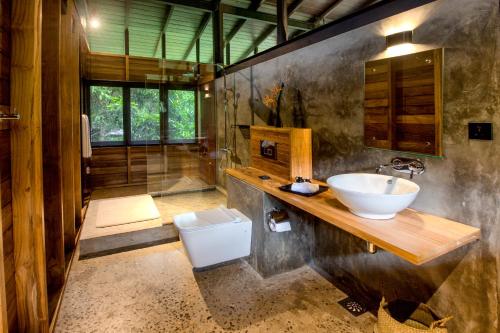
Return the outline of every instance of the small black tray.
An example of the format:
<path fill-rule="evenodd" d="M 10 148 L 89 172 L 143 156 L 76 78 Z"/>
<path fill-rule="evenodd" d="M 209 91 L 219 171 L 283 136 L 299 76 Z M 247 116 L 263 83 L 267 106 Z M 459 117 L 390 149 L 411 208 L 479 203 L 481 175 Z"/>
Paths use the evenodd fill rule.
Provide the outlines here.
<path fill-rule="evenodd" d="M 303 196 L 308 197 L 310 197 L 327 191 L 329 187 L 327 186 L 320 185 L 318 191 L 314 193 L 304 193 L 293 191 L 291 189 L 292 184 L 289 184 L 281 186 L 278 188 L 283 191 L 292 193 Z"/>

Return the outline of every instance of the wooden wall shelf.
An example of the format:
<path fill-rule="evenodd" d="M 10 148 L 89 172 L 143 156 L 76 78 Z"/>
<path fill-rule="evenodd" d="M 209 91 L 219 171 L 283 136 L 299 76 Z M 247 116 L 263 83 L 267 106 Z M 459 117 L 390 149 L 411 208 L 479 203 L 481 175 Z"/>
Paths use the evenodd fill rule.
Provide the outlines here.
<path fill-rule="evenodd" d="M 257 188 L 315 216 L 329 223 L 401 258 L 415 265 L 421 265 L 474 241 L 480 239 L 480 229 L 440 217 L 422 213 L 409 209 L 404 210 L 391 220 L 373 220 L 361 218 L 354 215 L 336 199 L 330 190 L 324 193 L 308 198 L 299 196 L 278 190 L 279 186 L 289 183 L 286 179 L 274 176 L 269 180 L 262 180 L 257 177 L 265 172 L 254 168 L 243 168 L 241 169 L 227 169 L 226 174 L 241 180 Z M 314 182 L 325 185 L 321 182 L 315 181 Z"/>

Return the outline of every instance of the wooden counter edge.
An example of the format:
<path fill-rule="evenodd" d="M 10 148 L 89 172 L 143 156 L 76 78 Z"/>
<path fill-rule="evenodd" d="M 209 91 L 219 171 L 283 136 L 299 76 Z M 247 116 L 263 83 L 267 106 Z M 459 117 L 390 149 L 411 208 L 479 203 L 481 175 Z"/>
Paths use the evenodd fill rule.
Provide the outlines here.
<path fill-rule="evenodd" d="M 264 182 L 244 173 L 244 170 L 252 170 L 258 173 L 259 169 L 249 168 L 239 169 L 231 168 L 225 170 L 225 174 L 229 175 L 280 199 L 302 210 L 359 238 L 365 241 L 372 243 L 377 247 L 385 250 L 415 265 L 422 265 L 439 257 L 455 250 L 461 247 L 480 239 L 480 229 L 455 221 L 425 213 L 421 213 L 412 209 L 406 210 L 419 214 L 444 219 L 450 222 L 459 223 L 471 229 L 470 233 L 459 239 L 453 244 L 439 247 L 434 251 L 430 251 L 424 255 L 419 255 L 405 250 L 398 246 L 379 238 L 375 237 L 363 230 L 347 223 L 338 222 L 339 217 L 331 217 L 324 213 L 319 212 L 313 213 L 303 203 L 309 198 L 297 196 L 296 200 L 291 200 L 286 196 L 277 188 L 272 190 L 263 186 L 259 186 L 258 181 Z M 290 182 L 288 180 L 272 175 L 271 180 L 285 184 Z M 326 185 L 324 182 L 313 180 L 314 183 Z M 350 212 L 345 213 L 352 214 Z"/>

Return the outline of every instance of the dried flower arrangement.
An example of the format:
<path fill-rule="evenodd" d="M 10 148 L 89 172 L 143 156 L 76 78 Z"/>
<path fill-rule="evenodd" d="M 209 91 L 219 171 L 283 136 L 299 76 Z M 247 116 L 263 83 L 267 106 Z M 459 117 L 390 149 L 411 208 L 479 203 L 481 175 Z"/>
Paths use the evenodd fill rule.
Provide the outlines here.
<path fill-rule="evenodd" d="M 271 91 L 270 95 L 265 95 L 263 99 L 263 102 L 265 106 L 274 110 L 276 109 L 278 102 L 278 98 L 283 88 L 283 84 L 275 84 L 271 90 Z"/>
<path fill-rule="evenodd" d="M 263 104 L 267 107 L 275 111 L 274 125 L 277 127 L 282 127 L 282 124 L 280 114 L 280 102 L 283 91 L 284 85 L 284 83 L 282 82 L 278 84 L 275 84 L 271 90 L 271 91 L 270 95 L 268 95 L 264 96 L 263 100 Z"/>

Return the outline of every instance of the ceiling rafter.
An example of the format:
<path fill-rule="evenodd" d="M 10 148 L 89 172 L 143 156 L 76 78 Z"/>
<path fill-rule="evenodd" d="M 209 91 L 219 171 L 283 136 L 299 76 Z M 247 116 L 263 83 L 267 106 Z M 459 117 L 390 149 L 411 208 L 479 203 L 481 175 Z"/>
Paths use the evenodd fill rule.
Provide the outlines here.
<path fill-rule="evenodd" d="M 257 49 L 259 45 L 273 33 L 276 26 L 272 25 L 269 25 L 266 30 L 264 30 L 261 34 L 255 41 L 252 45 L 252 46 L 247 49 L 243 55 L 239 60 L 242 60 L 249 56 L 249 55 Z M 304 1 L 305 0 L 295 0 L 287 9 L 287 16 L 289 17 L 301 6 Z M 296 31 L 298 31 L 302 32 L 300 29 Z"/>
<path fill-rule="evenodd" d="M 155 0 L 173 6 L 178 6 L 187 7 L 192 9 L 196 9 L 200 11 L 211 12 L 215 10 L 216 3 L 213 1 L 207 2 L 209 1 L 197 0 Z"/>
<path fill-rule="evenodd" d="M 196 45 L 196 41 L 200 38 L 208 25 L 209 21 L 210 21 L 211 15 L 210 13 L 205 13 L 202 18 L 200 24 L 196 33 L 185 53 L 184 52 L 183 60 L 186 60 L 189 56 L 192 50 L 195 46 Z"/>
<path fill-rule="evenodd" d="M 222 11 L 226 14 L 231 15 L 246 19 L 251 19 L 266 22 L 275 25 L 277 24 L 277 15 L 270 14 L 233 6 L 223 4 L 221 5 Z M 288 22 L 288 26 L 297 29 L 306 30 L 310 30 L 315 26 L 311 23 L 294 19 L 290 19 Z"/>
<path fill-rule="evenodd" d="M 273 33 L 277 26 L 273 25 L 269 25 L 258 37 L 252 44 L 243 54 L 239 59 L 238 61 L 244 60 L 245 59 L 266 39 Z"/>
<path fill-rule="evenodd" d="M 313 22 L 315 26 L 317 26 L 321 24 L 325 18 L 333 12 L 333 10 L 344 0 L 333 0 L 320 14 L 313 18 Z"/>
<path fill-rule="evenodd" d="M 300 7 L 304 2 L 304 0 L 295 0 L 288 6 L 287 10 L 288 16 L 289 17 L 295 13 Z"/>
<path fill-rule="evenodd" d="M 247 21 L 247 19 L 239 19 L 235 24 L 224 41 L 224 46 L 226 46 L 232 39 L 241 29 L 243 26 Z M 252 10 L 257 11 L 260 7 L 264 1 L 265 0 L 252 0 L 251 4 L 248 7 L 249 10 Z"/>
<path fill-rule="evenodd" d="M 165 13 L 163 19 L 162 27 L 157 40 L 153 55 L 153 57 L 155 57 L 161 44 L 162 35 L 165 33 L 168 27 L 169 22 L 173 12 L 173 8 L 171 5 L 167 5 L 165 9 Z"/>

